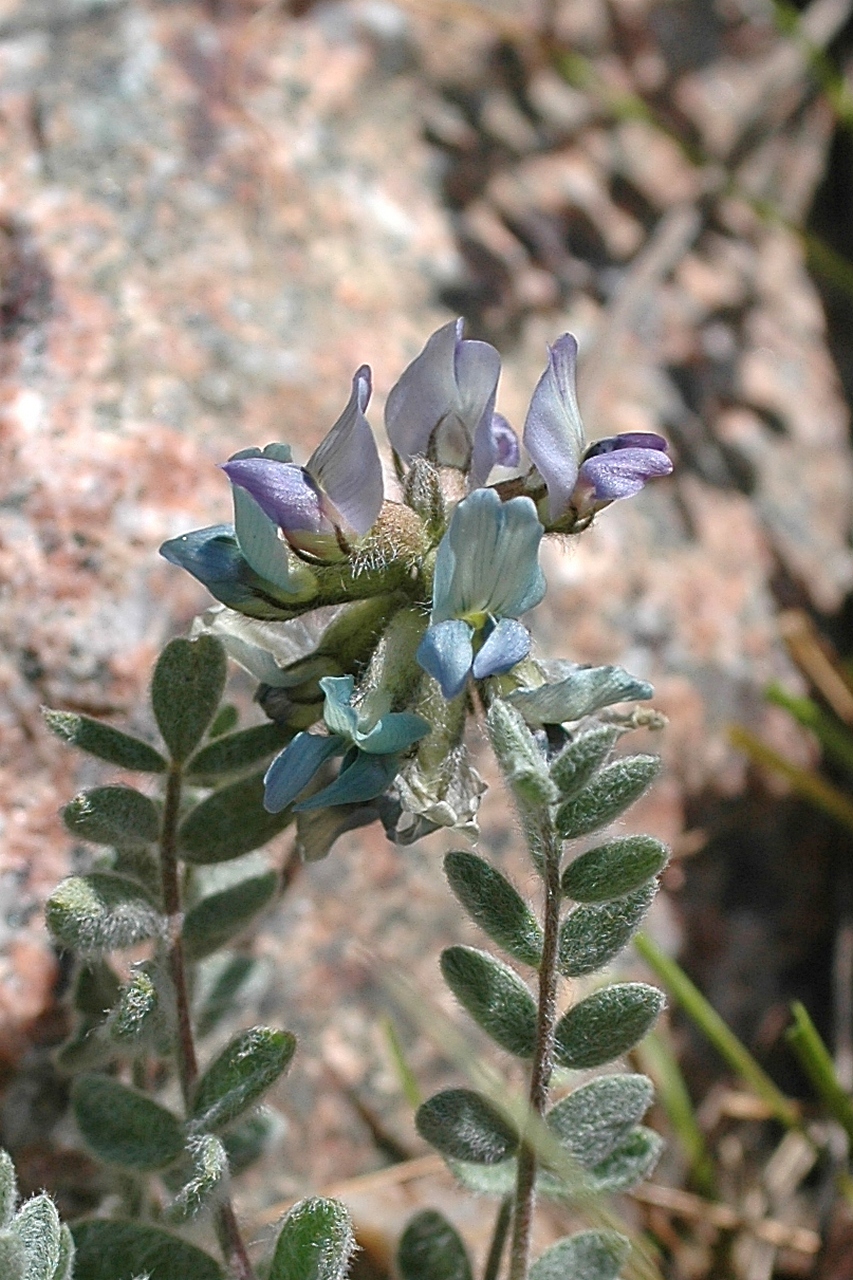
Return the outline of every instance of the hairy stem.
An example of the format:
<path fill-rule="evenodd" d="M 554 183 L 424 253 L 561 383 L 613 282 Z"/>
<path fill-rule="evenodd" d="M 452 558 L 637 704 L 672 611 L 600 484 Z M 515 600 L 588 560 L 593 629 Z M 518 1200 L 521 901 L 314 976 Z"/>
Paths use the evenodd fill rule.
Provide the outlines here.
<path fill-rule="evenodd" d="M 512 1209 L 512 1197 L 506 1196 L 501 1202 L 496 1218 L 492 1239 L 483 1274 L 483 1280 L 497 1280 L 500 1270 L 505 1245 L 511 1221 Z"/>
<path fill-rule="evenodd" d="M 179 765 L 173 764 L 167 778 L 160 846 L 161 877 L 163 904 L 168 924 L 168 966 L 173 986 L 177 1017 L 177 1068 L 185 1109 L 189 1113 L 198 1076 L 198 1064 L 193 1033 L 185 957 L 183 948 L 181 888 L 177 850 L 177 837 L 182 785 L 182 773 Z M 224 1257 L 236 1280 L 256 1280 L 239 1230 L 230 1200 L 226 1199 L 217 1208 L 215 1218 L 217 1235 Z"/>
<path fill-rule="evenodd" d="M 185 1109 L 190 1110 L 198 1070 L 192 1026 L 182 934 L 181 892 L 177 851 L 177 833 L 182 783 L 180 766 L 174 765 L 168 775 L 164 809 L 160 850 L 163 903 L 168 923 L 168 965 L 175 995 L 177 1018 L 177 1067 Z"/>
<path fill-rule="evenodd" d="M 542 869 L 545 891 L 545 904 L 543 924 L 543 950 L 539 973 L 537 1032 L 531 1070 L 529 1101 L 531 1111 L 541 1118 L 545 1111 L 553 1067 L 554 1033 L 556 1021 L 556 1002 L 558 971 L 559 912 L 561 896 L 560 883 L 560 846 L 554 834 L 549 815 L 545 813 L 535 843 L 542 855 Z M 535 1197 L 536 1153 L 531 1142 L 523 1142 L 519 1151 L 510 1258 L 509 1280 L 525 1280 L 528 1274 L 530 1243 Z"/>

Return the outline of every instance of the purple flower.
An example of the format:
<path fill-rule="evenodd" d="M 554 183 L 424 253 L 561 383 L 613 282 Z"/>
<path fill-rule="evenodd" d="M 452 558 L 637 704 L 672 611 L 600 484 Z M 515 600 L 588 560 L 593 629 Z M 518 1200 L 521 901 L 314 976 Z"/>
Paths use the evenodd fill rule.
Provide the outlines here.
<path fill-rule="evenodd" d="M 579 497 L 587 503 L 603 504 L 618 499 L 632 496 L 641 490 L 648 479 L 671 474 L 672 462 L 667 453 L 667 441 L 655 433 L 626 433 L 596 441 L 587 449 L 580 467 L 575 492 L 575 500 Z"/>
<path fill-rule="evenodd" d="M 628 433 L 600 440 L 587 447 L 576 395 L 577 341 L 571 334 L 563 334 L 549 351 L 548 365 L 535 388 L 526 419 L 523 436 L 525 447 L 548 490 L 548 513 L 552 528 L 570 513 L 577 519 L 590 515 L 611 501 L 638 493 L 648 479 L 669 474 L 672 469 L 665 439 L 653 433 Z"/>
<path fill-rule="evenodd" d="M 493 412 L 500 370 L 500 358 L 496 349 L 486 342 L 464 339 L 462 318 L 444 325 L 432 335 L 421 353 L 409 365 L 389 393 L 385 410 L 386 432 L 396 453 L 407 465 L 416 455 L 468 472 L 470 488 L 483 485 L 494 465 L 516 465 L 518 442 L 506 420 Z"/>
<path fill-rule="evenodd" d="M 375 523 L 383 502 L 382 468 L 376 444 L 365 411 L 371 392 L 370 367 L 362 366 L 353 377 L 351 397 L 340 417 L 304 467 L 268 456 L 235 456 L 221 467 L 234 485 L 246 491 L 261 510 L 283 532 L 291 546 L 323 559 L 339 555 L 348 538 L 364 536 Z"/>

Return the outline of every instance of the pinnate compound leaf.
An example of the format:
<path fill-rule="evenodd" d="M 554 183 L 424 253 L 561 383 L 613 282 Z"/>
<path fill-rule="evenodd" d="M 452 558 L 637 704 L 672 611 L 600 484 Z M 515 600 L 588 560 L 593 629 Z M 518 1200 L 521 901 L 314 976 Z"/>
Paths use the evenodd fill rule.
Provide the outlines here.
<path fill-rule="evenodd" d="M 7 1280 L 26 1280 L 26 1273 L 27 1261 L 23 1243 L 14 1231 L 0 1229 L 0 1276 Z"/>
<path fill-rule="evenodd" d="M 72 1108 L 80 1132 L 93 1152 L 106 1163 L 141 1171 L 152 1171 L 165 1168 L 181 1155 L 185 1146 L 184 1127 L 175 1115 L 146 1095 L 105 1075 L 89 1074 L 78 1077 L 72 1087 Z"/>
<path fill-rule="evenodd" d="M 619 897 L 639 889 L 663 870 L 669 859 L 669 851 L 666 845 L 650 836 L 632 835 L 617 838 L 587 851 L 572 862 L 562 875 L 562 890 L 565 896 L 584 903 L 596 903 Z"/>
<path fill-rule="evenodd" d="M 581 1232 L 559 1241 L 548 1249 L 532 1264 L 528 1280 L 610 1280 L 617 1280 L 620 1269 L 630 1255 L 630 1243 L 627 1238 L 613 1231 L 591 1230 Z"/>
<path fill-rule="evenodd" d="M 74 835 L 94 843 L 121 846 L 147 844 L 158 840 L 160 824 L 159 812 L 154 802 L 133 788 L 119 785 L 109 785 L 81 792 L 62 809 L 63 820 L 68 830 Z"/>
<path fill-rule="evenodd" d="M 563 800 L 567 800 L 580 791 L 609 756 L 618 736 L 618 732 L 614 727 L 602 725 L 581 734 L 568 744 L 550 766 L 551 776 Z"/>
<path fill-rule="evenodd" d="M 558 833 L 565 839 L 574 839 L 590 833 L 606 825 L 617 817 L 644 793 L 659 771 L 660 761 L 658 757 L 637 755 L 616 760 L 602 768 L 582 791 L 556 809 L 555 822 Z"/>
<path fill-rule="evenodd" d="M 187 766 L 186 775 L 191 781 L 215 781 L 221 777 L 243 772 L 270 757 L 284 747 L 293 735 L 287 730 L 276 724 L 269 722 L 219 737 L 204 746 L 192 757 Z"/>
<path fill-rule="evenodd" d="M 413 1217 L 407 1225 L 400 1240 L 397 1259 L 401 1280 L 473 1280 L 471 1267 L 463 1242 L 453 1226 L 437 1211 L 425 1210 Z"/>
<path fill-rule="evenodd" d="M 486 1033 L 507 1051 L 522 1058 L 531 1057 L 534 1048 L 537 1016 L 536 1005 L 530 992 L 519 976 L 510 968 L 487 953 L 469 947 L 455 946 L 445 950 L 441 957 L 442 974 L 457 999 Z"/>
<path fill-rule="evenodd" d="M 262 1096 L 288 1068 L 296 1048 L 296 1038 L 290 1033 L 257 1026 L 239 1033 L 209 1066 L 198 1082 L 193 1103 L 192 1119 L 205 1130 L 222 1128 L 259 1100 Z"/>
<path fill-rule="evenodd" d="M 215 1260 L 197 1247 L 160 1228 L 139 1223 L 105 1220 L 90 1220 L 76 1223 L 71 1229 L 77 1249 L 74 1268 L 74 1280 L 135 1280 L 139 1277 L 148 1277 L 152 1280 L 225 1280 L 224 1272 Z"/>
<path fill-rule="evenodd" d="M 273 871 L 262 875 L 244 880 L 229 888 L 205 897 L 189 910 L 185 918 L 182 932 L 186 955 L 190 960 L 197 961 L 220 949 L 232 938 L 243 931 L 258 912 L 268 904 L 276 892 L 278 877 Z"/>
<path fill-rule="evenodd" d="M 57 1210 L 49 1196 L 42 1194 L 34 1197 L 24 1204 L 14 1218 L 11 1228 L 23 1245 L 26 1264 L 24 1275 L 26 1280 L 52 1280 L 60 1261 L 61 1226 Z"/>
<path fill-rule="evenodd" d="M 559 1064 L 572 1069 L 586 1069 L 599 1066 L 621 1056 L 642 1039 L 651 1028 L 665 1003 L 662 992 L 644 983 L 621 983 L 599 990 L 572 1008 L 560 1019 L 555 1030 L 555 1058 Z"/>
<path fill-rule="evenodd" d="M 571 978 L 593 973 L 613 959 L 627 944 L 640 926 L 650 907 L 656 893 L 657 886 L 653 881 L 631 894 L 607 902 L 577 906 L 562 923 L 559 938 L 559 967 L 564 976 Z"/>
<path fill-rule="evenodd" d="M 154 671 L 151 688 L 152 707 L 161 733 L 174 761 L 183 764 L 198 745 L 216 713 L 224 689 L 227 671 L 225 651 L 219 640 L 209 635 L 202 635 L 193 640 L 173 639 L 161 653 Z"/>
<path fill-rule="evenodd" d="M 421 1136 L 442 1154 L 456 1160 L 487 1165 L 500 1163 L 516 1153 L 519 1136 L 495 1106 L 480 1094 L 468 1089 L 458 1088 L 444 1091 L 432 1097 L 418 1109 L 415 1119 L 416 1126 Z"/>
<path fill-rule="evenodd" d="M 611 1194 L 630 1190 L 650 1176 L 658 1162 L 664 1146 L 663 1139 L 654 1131 L 644 1126 L 637 1126 L 619 1146 L 590 1171 L 590 1181 L 595 1192 Z"/>
<path fill-rule="evenodd" d="M 547 1123 L 575 1162 L 587 1169 L 599 1165 L 625 1140 L 648 1109 L 653 1099 L 653 1085 L 649 1078 L 641 1074 L 626 1073 L 600 1077 L 580 1086 L 554 1106 L 546 1116 Z"/>
<path fill-rule="evenodd" d="M 293 819 L 292 809 L 288 808 L 273 814 L 263 808 L 263 773 L 257 773 L 216 790 L 187 815 L 179 830 L 180 851 L 184 859 L 195 864 L 212 864 L 232 859 L 260 847 L 282 831 Z"/>
<path fill-rule="evenodd" d="M 0 1228 L 5 1228 L 12 1219 L 17 1203 L 18 1191 L 14 1164 L 10 1155 L 4 1150 L 0 1148 Z"/>
<path fill-rule="evenodd" d="M 542 931 L 531 910 L 508 880 L 485 860 L 474 853 L 455 850 L 447 855 L 444 862 L 445 872 L 452 889 L 463 907 L 488 936 L 517 960 L 537 968 L 541 960 L 542 942 Z"/>
<path fill-rule="evenodd" d="M 47 925 L 57 943 L 62 947 L 86 954 L 126 948 L 161 934 L 164 922 L 156 907 L 138 882 L 125 877 L 105 872 L 96 872 L 83 876 L 72 876 L 60 883 L 46 904 L 45 914 Z"/>
<path fill-rule="evenodd" d="M 48 728 L 63 741 L 92 755 L 124 769 L 141 772 L 160 773 L 168 769 L 168 763 L 162 755 L 146 742 L 91 717 L 70 712 L 43 708 L 43 717 Z"/>
<path fill-rule="evenodd" d="M 339 1201 L 318 1197 L 312 1197 L 300 1201 L 287 1213 L 280 1230 L 269 1274 L 269 1280 L 345 1280 L 350 1260 L 356 1245 L 348 1211 Z"/>

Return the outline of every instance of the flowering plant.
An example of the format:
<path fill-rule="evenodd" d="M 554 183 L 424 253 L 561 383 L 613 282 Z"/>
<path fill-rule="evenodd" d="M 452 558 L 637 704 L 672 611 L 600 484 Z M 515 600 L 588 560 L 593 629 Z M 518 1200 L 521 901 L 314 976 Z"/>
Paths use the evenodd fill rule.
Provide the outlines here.
<path fill-rule="evenodd" d="M 494 696 L 493 677 L 506 676 L 501 696 L 549 684 L 543 665 L 529 660 L 530 634 L 519 619 L 543 599 L 547 588 L 537 555 L 543 534 L 575 532 L 613 501 L 639 492 L 646 480 L 672 471 L 664 439 L 654 434 L 633 433 L 586 444 L 575 392 L 576 340 L 568 333 L 556 341 L 530 403 L 522 439 L 532 465 L 520 470 L 521 445 L 509 423 L 494 410 L 500 366 L 499 354 L 490 344 L 464 338 L 461 319 L 438 330 L 389 393 L 384 418 L 402 491 L 402 502 L 385 499 L 379 454 L 365 415 L 371 384 L 369 368 L 358 369 L 345 411 L 304 468 L 294 463 L 287 445 L 244 451 L 222 466 L 234 489 L 235 526 L 218 526 L 168 541 L 162 553 L 200 579 L 226 608 L 211 616 L 205 626 L 244 664 L 249 627 L 234 614 L 285 622 L 321 607 L 359 598 L 381 602 L 363 649 L 341 665 L 327 638 L 314 649 L 330 678 L 349 675 L 347 728 L 341 720 L 338 695 L 324 685 L 326 737 L 301 732 L 269 768 L 264 803 L 276 812 L 295 799 L 346 741 L 350 743 L 337 784 L 296 806 L 298 810 L 373 801 L 386 792 L 386 803 L 365 812 L 365 820 L 390 812 L 388 801 L 419 807 L 405 817 L 422 835 L 425 806 L 434 814 L 460 777 L 435 777 L 424 795 L 423 760 L 434 755 L 439 735 L 444 752 L 459 759 L 466 714 L 453 704 L 472 687 L 483 697 Z M 265 683 L 285 689 L 305 665 L 273 662 Z M 437 700 L 433 680 L 448 704 L 437 725 L 423 712 Z M 372 745 L 353 735 L 357 720 L 374 724 Z M 254 648 L 275 658 L 265 634 L 255 630 Z M 407 779 L 413 769 L 419 773 L 418 801 Z M 486 483 L 498 467 L 504 474 L 492 487 Z M 346 621 L 337 618 L 338 635 L 346 633 Z M 286 727 L 288 711 L 272 717 Z M 249 669 L 261 669 L 257 652 Z"/>
<path fill-rule="evenodd" d="M 658 435 L 633 433 L 586 444 L 575 392 L 576 341 L 568 333 L 556 341 L 532 397 L 520 440 L 495 407 L 501 360 L 490 344 L 466 339 L 459 320 L 438 329 L 389 393 L 384 413 L 398 487 L 389 497 L 367 412 L 371 371 L 359 368 L 342 415 L 303 467 L 284 443 L 242 451 L 222 465 L 233 493 L 234 520 L 167 541 L 162 554 L 203 582 L 219 604 L 196 624 L 194 639 L 172 641 L 156 665 L 151 696 L 164 750 L 77 714 L 48 712 L 52 730 L 104 760 L 165 779 L 162 807 L 130 786 L 94 788 L 71 801 L 64 818 L 75 835 L 113 849 L 91 872 L 63 881 L 48 904 L 48 922 L 58 942 L 81 955 L 74 992 L 79 1024 L 60 1056 L 75 1078 L 71 1096 L 78 1128 L 93 1153 L 132 1176 L 160 1180 L 141 1221 L 94 1218 L 56 1235 L 57 1262 L 37 1274 L 49 1280 L 110 1280 L 221 1280 L 221 1264 L 161 1226 L 209 1214 L 230 1275 L 249 1280 L 256 1274 L 228 1197 L 229 1177 L 262 1149 L 266 1129 L 251 1109 L 289 1066 L 297 1045 L 290 1033 L 260 1026 L 241 1032 L 201 1068 L 196 1043 L 214 1015 L 194 1000 L 194 968 L 228 945 L 281 888 L 274 871 L 208 888 L 205 869 L 257 848 L 293 822 L 302 858 L 325 857 L 341 832 L 378 820 L 395 843 L 406 844 L 440 828 L 473 838 L 484 785 L 467 755 L 465 724 L 481 715 L 543 889 L 541 920 L 499 869 L 469 847 L 447 854 L 444 872 L 462 908 L 517 965 L 534 971 L 536 996 L 517 970 L 483 950 L 450 946 L 441 957 L 442 974 L 462 1006 L 503 1050 L 529 1064 L 527 1101 L 489 1087 L 446 1089 L 419 1107 L 416 1124 L 465 1187 L 502 1198 L 486 1274 L 496 1280 L 508 1240 L 508 1280 L 614 1280 L 631 1246 L 611 1225 L 568 1236 L 530 1264 L 531 1222 L 538 1194 L 585 1204 L 594 1193 L 627 1188 L 649 1173 L 661 1143 L 640 1121 L 651 1100 L 651 1082 L 630 1072 L 593 1077 L 550 1105 L 556 1069 L 588 1071 L 620 1058 L 651 1028 L 663 1001 L 657 989 L 632 981 L 600 987 L 558 1016 L 558 982 L 599 972 L 626 945 L 647 912 L 668 852 L 646 836 L 609 838 L 565 864 L 566 844 L 604 828 L 646 789 L 657 771 L 656 757 L 610 755 L 635 718 L 614 705 L 651 696 L 651 687 L 617 667 L 583 667 L 536 657 L 524 618 L 546 595 L 538 555 L 543 536 L 578 533 L 605 507 L 672 469 L 665 442 Z M 300 1202 L 285 1219 L 265 1272 L 272 1280 L 344 1280 L 354 1241 L 344 1207 L 317 1197 Z M 426 1211 L 411 1222 L 400 1243 L 398 1266 L 403 1280 L 462 1280 L 472 1274 L 465 1246 L 442 1216 Z M 255 676 L 269 724 L 233 731 L 218 712 L 228 655 Z M 106 957 L 141 942 L 150 952 L 121 979 Z M 222 958 L 219 1005 L 239 991 L 240 964 Z M 173 1063 L 183 1108 L 152 1098 Z M 30 1280 L 24 1252 L 20 1256 L 14 1280 Z"/>

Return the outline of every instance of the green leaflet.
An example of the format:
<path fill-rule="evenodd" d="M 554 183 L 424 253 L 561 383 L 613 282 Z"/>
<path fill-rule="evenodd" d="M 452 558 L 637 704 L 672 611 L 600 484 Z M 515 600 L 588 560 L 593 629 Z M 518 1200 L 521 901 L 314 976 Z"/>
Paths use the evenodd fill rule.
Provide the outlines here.
<path fill-rule="evenodd" d="M 601 1162 L 590 1170 L 590 1180 L 594 1190 L 603 1194 L 611 1194 L 629 1191 L 650 1176 L 658 1162 L 664 1146 L 663 1139 L 654 1131 L 644 1126 L 636 1126 L 624 1141 Z"/>
<path fill-rule="evenodd" d="M 470 1263 L 463 1243 L 455 1229 L 439 1212 L 426 1210 L 413 1217 L 407 1225 L 400 1241 L 397 1259 L 401 1280 L 473 1280 Z"/>
<path fill-rule="evenodd" d="M 47 925 L 59 945 L 78 952 L 87 953 L 126 948 L 162 933 L 165 922 L 139 882 L 118 875 L 96 872 L 85 876 L 73 876 L 61 882 L 48 901 L 45 912 Z"/>
<path fill-rule="evenodd" d="M 451 1159 L 447 1159 L 448 1168 L 461 1186 L 476 1195 L 499 1199 L 512 1193 L 516 1184 L 517 1164 L 515 1157 L 494 1165 L 485 1165 Z"/>
<path fill-rule="evenodd" d="M 239 721 L 239 711 L 232 703 L 222 703 L 219 707 L 208 730 L 208 737 L 212 739 L 228 734 L 235 730 Z"/>
<path fill-rule="evenodd" d="M 155 1044 L 166 1032 L 166 1020 L 161 1002 L 162 978 L 154 962 L 142 962 L 133 968 L 128 981 L 122 989 L 108 1022 L 108 1032 L 114 1042 L 124 1045 Z"/>
<path fill-rule="evenodd" d="M 653 1085 L 649 1078 L 640 1074 L 627 1073 L 603 1076 L 581 1085 L 547 1112 L 546 1121 L 574 1161 L 588 1170 L 600 1164 L 624 1141 L 651 1105 L 653 1098 Z"/>
<path fill-rule="evenodd" d="M 16 1207 L 18 1194 L 14 1164 L 10 1155 L 4 1150 L 0 1148 L 0 1229 L 5 1228 L 10 1223 Z"/>
<path fill-rule="evenodd" d="M 139 1277 L 150 1276 L 152 1280 L 225 1280 L 224 1272 L 216 1261 L 197 1247 L 162 1229 L 138 1223 L 107 1220 L 90 1220 L 76 1223 L 72 1229 L 77 1252 L 74 1269 L 74 1280 L 135 1280 Z"/>
<path fill-rule="evenodd" d="M 62 810 L 63 822 L 73 835 L 94 843 L 120 846 L 148 844 L 158 840 L 161 816 L 155 803 L 140 792 L 127 786 L 111 785 L 80 792 Z"/>
<path fill-rule="evenodd" d="M 590 833 L 610 823 L 643 794 L 659 771 L 660 762 L 657 757 L 637 755 L 616 760 L 600 770 L 579 794 L 564 803 L 557 809 L 555 820 L 557 831 L 563 839 L 575 839 Z"/>
<path fill-rule="evenodd" d="M 72 1234 L 69 1227 L 63 1223 L 60 1233 L 60 1239 L 59 1262 L 51 1280 L 73 1280 L 75 1255 L 76 1251 Z"/>
<path fill-rule="evenodd" d="M 490 705 L 487 716 L 487 726 L 492 746 L 503 773 L 513 791 L 523 803 L 538 806 L 555 802 L 558 798 L 558 792 L 551 778 L 546 760 L 519 712 L 502 699 L 496 698 Z"/>
<path fill-rule="evenodd" d="M 77 1077 L 72 1088 L 72 1109 L 80 1132 L 94 1153 L 106 1163 L 141 1171 L 152 1171 L 164 1168 L 180 1157 L 184 1149 L 185 1137 L 183 1125 L 174 1114 L 146 1095 L 105 1075 L 91 1074 Z"/>
<path fill-rule="evenodd" d="M 23 1243 L 13 1231 L 0 1230 L 0 1274 L 7 1280 L 27 1280 L 26 1273 L 27 1262 Z"/>
<path fill-rule="evenodd" d="M 195 864 L 211 864 L 232 859 L 262 846 L 287 827 L 294 815 L 289 807 L 273 815 L 263 808 L 263 773 L 257 773 L 216 790 L 187 815 L 178 831 L 181 857 Z"/>
<path fill-rule="evenodd" d="M 297 1203 L 287 1214 L 280 1230 L 269 1274 L 269 1280 L 345 1280 L 350 1259 L 356 1247 L 349 1215 L 345 1207 L 335 1200 L 312 1197 Z"/>
<path fill-rule="evenodd" d="M 214 1060 L 198 1081 L 192 1108 L 192 1118 L 196 1126 L 207 1130 L 225 1127 L 244 1111 L 258 1101 L 271 1085 L 287 1070 L 296 1048 L 296 1039 L 291 1033 L 257 1026 L 239 1033 Z"/>
<path fill-rule="evenodd" d="M 532 1265 L 528 1280 L 617 1280 L 620 1269 L 630 1254 L 630 1243 L 624 1236 L 612 1231 L 589 1230 L 581 1232 L 559 1241 L 543 1253 Z"/>
<path fill-rule="evenodd" d="M 562 889 L 565 896 L 584 903 L 600 902 L 619 897 L 639 889 L 663 870 L 669 860 L 669 851 L 665 845 L 652 837 L 641 835 L 632 835 L 617 838 L 587 851 L 572 862 L 562 875 Z"/>
<path fill-rule="evenodd" d="M 663 993 L 644 983 L 620 983 L 598 991 L 569 1010 L 558 1023 L 555 1032 L 555 1058 L 561 1065 L 574 1069 L 585 1069 L 599 1066 L 621 1056 L 636 1044 L 650 1029 L 665 1003 Z"/>
<path fill-rule="evenodd" d="M 189 761 L 186 770 L 186 777 L 193 782 L 214 782 L 226 776 L 242 772 L 268 758 L 281 749 L 293 736 L 291 732 L 273 723 L 269 722 L 221 736 L 201 747 Z"/>
<path fill-rule="evenodd" d="M 238 1122 L 230 1126 L 222 1136 L 222 1143 L 226 1153 L 231 1174 L 237 1175 L 247 1168 L 259 1158 L 270 1144 L 276 1132 L 281 1130 L 284 1122 L 271 1110 L 259 1106 Z"/>
<path fill-rule="evenodd" d="M 209 1034 L 233 1008 L 241 990 L 258 969 L 258 961 L 252 957 L 240 955 L 222 957 L 223 963 L 217 970 L 210 986 L 202 998 L 196 1016 L 197 1036 L 203 1037 Z"/>
<path fill-rule="evenodd" d="M 534 1000 L 525 984 L 513 970 L 487 953 L 469 947 L 455 946 L 445 950 L 441 957 L 442 973 L 455 996 L 484 1031 L 506 1050 L 522 1058 L 531 1057 L 535 1043 L 537 1011 Z"/>
<path fill-rule="evenodd" d="M 225 1147 L 220 1139 L 210 1134 L 203 1134 L 189 1139 L 187 1147 L 191 1172 L 177 1194 L 169 1210 L 169 1219 L 176 1222 L 194 1217 L 212 1202 L 227 1182 L 229 1174 L 229 1163 Z"/>
<path fill-rule="evenodd" d="M 26 1266 L 24 1274 L 25 1280 L 52 1280 L 60 1262 L 61 1228 L 57 1209 L 48 1195 L 42 1193 L 25 1202 L 13 1219 L 11 1229 L 23 1245 Z"/>
<path fill-rule="evenodd" d="M 457 1160 L 487 1165 L 497 1164 L 514 1154 L 518 1146 L 518 1135 L 496 1107 L 480 1094 L 468 1089 L 457 1088 L 444 1091 L 433 1096 L 418 1109 L 415 1120 L 419 1134 L 444 1155 Z"/>
<path fill-rule="evenodd" d="M 73 1000 L 75 1009 L 87 1019 L 91 1021 L 102 1021 L 120 996 L 121 986 L 118 976 L 109 964 L 101 958 L 95 958 L 78 965 L 75 975 L 73 989 Z"/>
<path fill-rule="evenodd" d="M 445 872 L 452 889 L 463 907 L 488 936 L 516 959 L 536 969 L 541 961 L 542 931 L 531 910 L 508 880 L 485 860 L 474 853 L 455 850 L 447 855 L 444 862 Z"/>
<path fill-rule="evenodd" d="M 226 678 L 226 660 L 224 648 L 218 640 L 208 635 L 203 635 L 194 640 L 176 639 L 168 644 L 159 657 L 152 679 L 151 700 L 158 726 L 174 761 L 179 764 L 184 763 L 198 745 L 215 714 L 223 692 Z"/>
<path fill-rule="evenodd" d="M 564 801 L 569 799 L 585 786 L 594 773 L 610 754 L 618 736 L 618 731 L 610 726 L 600 725 L 574 738 L 551 764 L 550 769 L 552 779 Z"/>
<path fill-rule="evenodd" d="M 571 978 L 593 973 L 611 961 L 625 947 L 642 923 L 656 894 L 657 886 L 653 881 L 631 894 L 607 902 L 576 906 L 562 923 L 559 939 L 559 967 L 564 976 Z"/>
<path fill-rule="evenodd" d="M 161 773 L 168 769 L 168 763 L 162 755 L 147 743 L 98 720 L 75 713 L 43 708 L 44 720 L 50 730 L 63 741 L 92 755 L 124 769 L 142 772 Z"/>
<path fill-rule="evenodd" d="M 263 875 L 246 879 L 220 892 L 205 897 L 189 910 L 185 918 L 182 932 L 187 959 L 197 961 L 218 950 L 247 927 L 252 920 L 273 898 L 278 884 L 278 876 L 273 871 Z"/>

